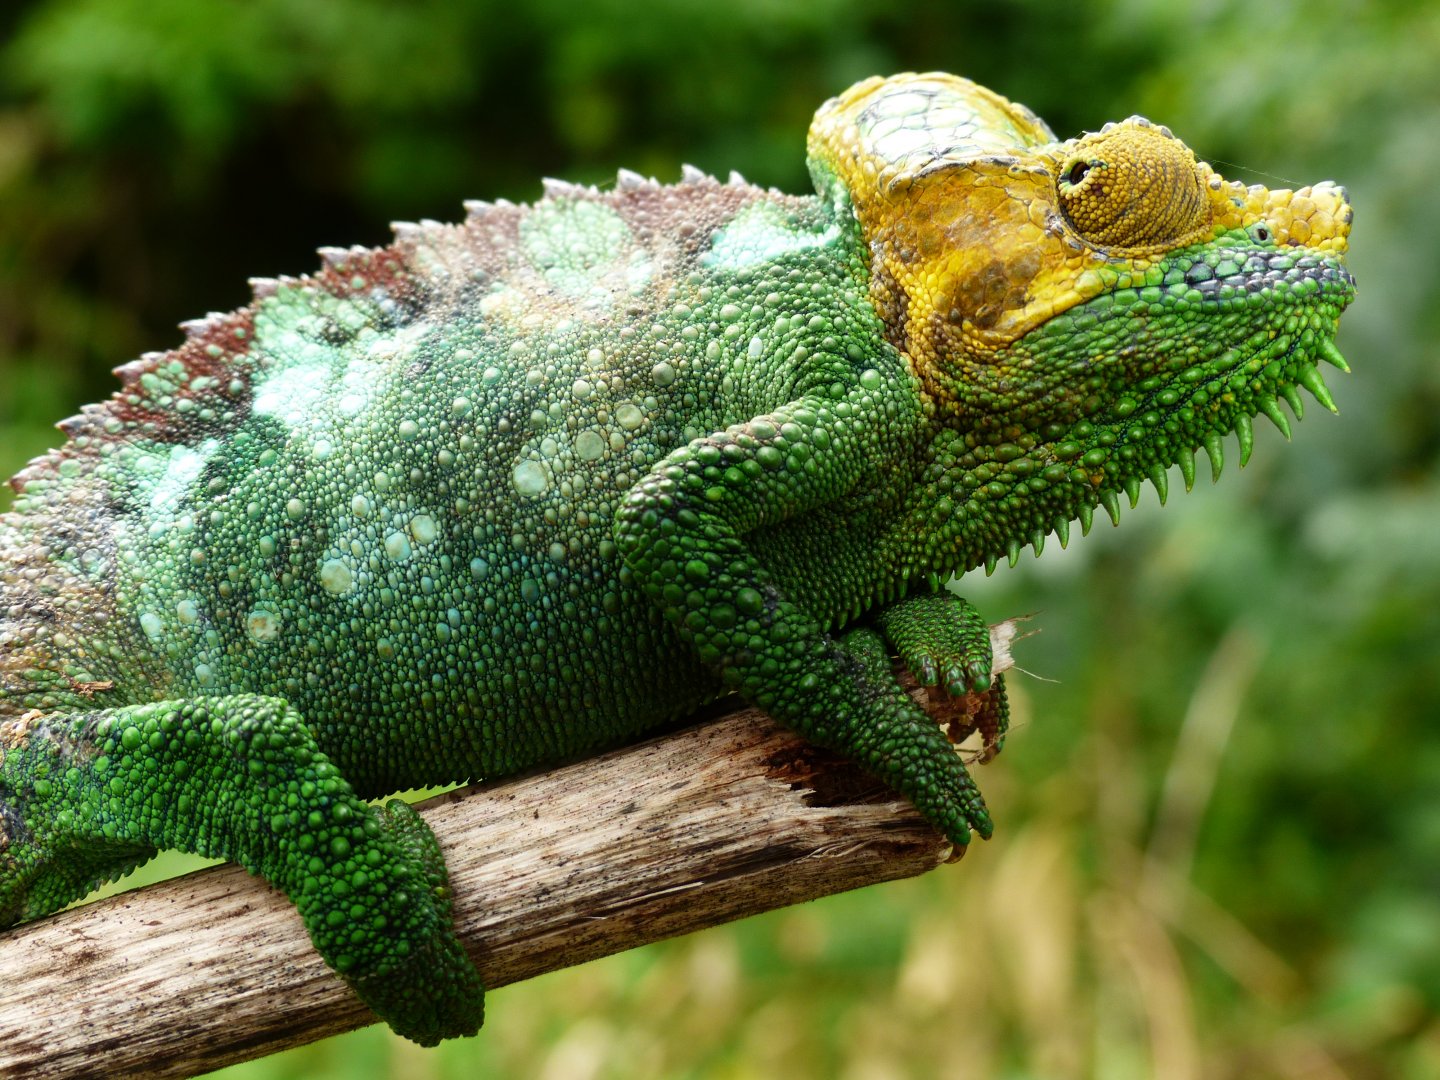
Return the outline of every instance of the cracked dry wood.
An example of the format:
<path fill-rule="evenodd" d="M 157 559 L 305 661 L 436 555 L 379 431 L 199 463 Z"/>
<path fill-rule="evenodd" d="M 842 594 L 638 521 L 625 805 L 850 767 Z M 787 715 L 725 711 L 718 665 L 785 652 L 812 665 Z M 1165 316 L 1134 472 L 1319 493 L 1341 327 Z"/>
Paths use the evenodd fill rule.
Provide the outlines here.
<path fill-rule="evenodd" d="M 420 805 L 440 841 L 450 870 L 459 932 L 491 988 L 672 936 L 846 889 L 924 872 L 947 860 L 952 848 L 905 803 L 854 767 L 786 732 L 754 709 L 731 709 L 706 723 L 550 771 L 448 793 Z M 0 934 L 0 1077 L 190 1076 L 364 1026 L 376 1020 L 312 949 L 295 910 L 281 894 L 234 866 L 221 866 L 106 899 Z M 1005 646 L 1014 624 L 1000 624 Z M 996 658 L 1009 667 L 1007 647 Z"/>

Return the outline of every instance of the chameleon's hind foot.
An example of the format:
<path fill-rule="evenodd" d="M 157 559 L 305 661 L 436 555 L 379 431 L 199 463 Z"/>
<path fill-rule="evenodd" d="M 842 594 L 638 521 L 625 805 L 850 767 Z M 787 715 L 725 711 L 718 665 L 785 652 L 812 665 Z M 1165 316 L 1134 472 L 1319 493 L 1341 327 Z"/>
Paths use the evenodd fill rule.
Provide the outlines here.
<path fill-rule="evenodd" d="M 359 978 L 346 978 L 361 999 L 397 1033 L 421 1045 L 432 1046 L 444 1039 L 475 1035 L 482 1025 L 484 1013 L 484 987 L 478 972 L 454 934 L 451 924 L 451 901 L 444 859 L 432 832 L 413 808 L 396 799 L 378 809 L 378 816 L 394 842 L 421 871 L 438 919 L 438 929 L 416 950 L 398 950 L 395 963 Z"/>
<path fill-rule="evenodd" d="M 438 843 L 414 810 L 400 803 L 377 809 L 356 796 L 295 710 L 282 700 L 254 695 L 236 695 L 24 718 L 0 734 L 0 923 L 42 916 L 87 893 L 95 885 L 165 847 L 231 859 L 279 887 L 294 901 L 319 953 L 395 1031 L 425 1045 L 478 1031 L 483 1015 L 483 983 L 453 932 L 447 877 Z M 224 813 L 188 813 L 188 807 L 223 807 Z M 24 805 L 23 821 L 12 809 Z"/>

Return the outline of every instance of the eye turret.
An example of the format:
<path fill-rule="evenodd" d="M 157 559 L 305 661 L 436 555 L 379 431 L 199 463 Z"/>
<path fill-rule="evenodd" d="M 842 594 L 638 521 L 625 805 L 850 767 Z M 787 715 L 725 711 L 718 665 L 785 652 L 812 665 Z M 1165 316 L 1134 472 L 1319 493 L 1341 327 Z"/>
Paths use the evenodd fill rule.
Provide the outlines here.
<path fill-rule="evenodd" d="M 1207 199 L 1193 153 L 1168 131 L 1136 117 L 1079 140 L 1060 165 L 1057 182 L 1058 203 L 1067 222 L 1088 244 L 1107 249 L 1132 249 L 1171 245 L 1209 223 Z"/>

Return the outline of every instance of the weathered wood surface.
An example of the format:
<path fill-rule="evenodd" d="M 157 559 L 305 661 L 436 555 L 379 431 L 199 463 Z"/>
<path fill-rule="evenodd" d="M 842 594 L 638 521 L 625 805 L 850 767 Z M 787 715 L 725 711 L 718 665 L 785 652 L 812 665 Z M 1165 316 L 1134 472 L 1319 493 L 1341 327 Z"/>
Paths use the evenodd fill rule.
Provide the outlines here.
<path fill-rule="evenodd" d="M 952 848 L 909 806 L 855 768 L 785 732 L 762 714 L 746 708 L 642 744 L 551 771 L 441 795 L 420 808 L 446 851 L 460 935 L 492 989 L 562 967 L 829 893 L 925 872 L 952 856 Z M 174 1077 L 201 1073 L 374 1023 L 374 1017 L 316 955 L 294 909 L 281 894 L 234 866 L 212 868 L 88 905 L 0 934 L 0 1077 Z"/>

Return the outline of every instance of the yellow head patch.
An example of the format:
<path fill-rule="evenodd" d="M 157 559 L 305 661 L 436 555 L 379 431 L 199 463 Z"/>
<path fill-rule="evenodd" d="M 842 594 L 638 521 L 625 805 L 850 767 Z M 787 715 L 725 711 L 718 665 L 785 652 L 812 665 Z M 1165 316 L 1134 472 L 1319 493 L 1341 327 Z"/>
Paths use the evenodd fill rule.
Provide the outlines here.
<path fill-rule="evenodd" d="M 1142 284 L 1145 272 L 1168 252 L 1209 240 L 1221 232 L 1257 226 L 1278 245 L 1300 245 L 1337 254 L 1344 251 L 1351 215 L 1342 189 L 1327 183 L 1289 193 L 1225 181 L 1168 130 L 1137 117 L 1063 143 L 1030 111 L 962 78 L 943 74 L 906 75 L 864 81 L 820 108 L 808 136 L 812 170 L 823 192 L 839 184 L 850 201 L 871 253 L 872 297 L 895 343 L 910 355 L 923 376 L 932 365 L 982 363 L 1050 318 L 1113 288 Z"/>

